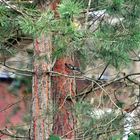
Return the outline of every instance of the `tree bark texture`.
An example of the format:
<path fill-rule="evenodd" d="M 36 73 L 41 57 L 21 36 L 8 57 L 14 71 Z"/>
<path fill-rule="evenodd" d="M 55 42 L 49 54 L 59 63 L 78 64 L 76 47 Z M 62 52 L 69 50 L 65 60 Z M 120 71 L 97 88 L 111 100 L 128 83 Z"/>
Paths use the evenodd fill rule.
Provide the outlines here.
<path fill-rule="evenodd" d="M 53 78 L 53 95 L 54 111 L 53 130 L 53 134 L 60 136 L 64 136 L 64 139 L 68 139 L 73 140 L 75 139 L 75 134 L 74 127 L 76 122 L 75 119 L 72 109 L 75 102 L 74 100 L 69 100 L 68 102 L 67 97 L 70 96 L 75 96 L 75 80 L 67 77 L 59 76 Z M 66 68 L 65 64 L 74 64 L 74 59 L 73 61 L 72 57 L 64 57 L 62 58 L 57 60 L 56 62 L 53 70 L 61 73 L 68 74 L 68 75 L 73 73 L 72 71 L 67 68 Z M 59 18 L 59 14 L 57 11 L 57 7 L 60 2 L 60 0 L 55 0 L 50 6 L 51 10 L 53 10 L 56 17 Z M 56 45 L 55 47 L 57 47 Z"/>
<path fill-rule="evenodd" d="M 53 80 L 53 86 L 51 86 L 51 78 L 49 74 L 47 74 L 47 71 L 50 71 L 52 62 L 51 63 L 52 49 L 51 38 L 49 37 L 42 36 L 34 41 L 34 68 L 33 85 L 32 90 L 33 88 L 32 99 L 32 120 L 30 136 L 31 140 L 48 140 L 51 133 L 61 136 L 64 136 L 65 139 L 69 139 L 74 140 L 75 134 L 74 128 L 75 120 L 74 116 L 72 112 L 72 108 L 75 101 L 73 100 L 67 100 L 68 95 L 69 96 L 73 96 L 75 95 L 74 84 L 74 79 L 68 78 L 62 76 L 54 77 Z M 54 69 L 54 71 L 60 72 L 66 74 L 71 74 L 71 70 L 65 67 L 65 63 L 68 63 L 73 64 L 72 58 L 68 57 L 69 58 L 64 58 L 57 60 Z M 49 6 L 54 12 L 57 17 L 58 17 L 58 12 L 57 14 L 56 8 L 60 0 L 53 1 Z M 47 0 L 45 1 L 39 0 L 41 1 L 37 1 L 39 5 L 37 6 L 43 10 L 45 8 L 46 10 L 46 4 Z M 56 104 L 55 105 L 55 109 L 51 108 L 53 107 L 52 103 Z M 53 89 L 53 96 L 52 93 L 52 87 Z M 52 127 L 52 122 L 53 124 L 53 130 Z M 53 98 L 53 103 L 52 101 Z"/>
<path fill-rule="evenodd" d="M 74 130 L 76 122 L 73 112 L 73 106 L 75 102 L 76 101 L 72 99 L 70 100 L 67 99 L 68 95 L 70 97 L 75 96 L 75 83 L 74 79 L 62 76 L 55 76 L 53 80 L 53 93 L 55 108 L 56 109 L 55 111 L 53 127 L 53 133 L 60 136 L 64 136 L 65 139 L 69 139 L 74 140 L 75 138 L 75 132 Z M 68 58 L 62 58 L 56 61 L 56 65 L 54 67 L 54 71 L 55 71 L 69 75 L 70 74 L 72 74 L 72 71 L 68 69 L 65 65 L 65 63 L 69 64 L 73 64 L 73 62 L 71 58 L 70 57 Z"/>
<path fill-rule="evenodd" d="M 33 67 L 34 65 L 34 71 L 32 91 L 32 119 L 31 132 L 30 134 L 31 140 L 47 140 L 49 137 L 51 131 L 52 123 L 52 107 L 51 82 L 51 78 L 48 73 L 46 72 L 51 70 L 51 59 L 52 49 L 51 38 L 49 37 L 43 37 L 42 35 L 41 39 L 36 39 L 34 43 L 34 62 Z"/>

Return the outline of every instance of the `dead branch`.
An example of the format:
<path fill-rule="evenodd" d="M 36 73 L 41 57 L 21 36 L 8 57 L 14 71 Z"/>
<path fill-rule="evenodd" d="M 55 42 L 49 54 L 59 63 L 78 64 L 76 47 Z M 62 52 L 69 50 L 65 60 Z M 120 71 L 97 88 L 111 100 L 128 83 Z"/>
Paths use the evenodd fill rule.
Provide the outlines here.
<path fill-rule="evenodd" d="M 0 65 L 2 65 L 7 68 L 15 71 L 16 73 L 16 71 L 22 73 L 20 72 L 25 73 L 33 74 L 33 71 L 26 69 L 20 69 L 12 67 L 6 64 L 6 61 L 2 62 L 0 62 Z"/>
<path fill-rule="evenodd" d="M 20 138 L 24 139 L 22 138 L 26 139 L 24 138 L 29 139 L 29 137 L 22 136 L 18 136 L 13 134 L 11 134 L 7 131 L 8 132 L 3 132 L 7 129 L 3 130 L 0 130 L 0 132 L 3 136 L 4 135 L 8 136 L 12 138 L 15 138 L 22 139 Z"/>

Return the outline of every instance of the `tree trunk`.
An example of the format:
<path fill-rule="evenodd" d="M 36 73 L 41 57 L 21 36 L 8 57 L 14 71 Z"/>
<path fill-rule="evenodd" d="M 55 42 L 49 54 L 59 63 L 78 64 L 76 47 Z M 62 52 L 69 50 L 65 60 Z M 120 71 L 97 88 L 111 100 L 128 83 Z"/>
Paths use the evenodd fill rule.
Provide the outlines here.
<path fill-rule="evenodd" d="M 71 99 L 72 100 L 68 100 L 67 97 L 70 97 L 75 96 L 75 88 L 74 79 L 62 76 L 58 76 L 54 78 L 53 83 L 54 90 L 53 92 L 54 94 L 53 98 L 54 96 L 55 107 L 56 111 L 54 117 L 53 129 L 53 133 L 60 136 L 64 136 L 65 139 L 69 139 L 74 140 L 75 138 L 75 133 L 74 126 L 76 122 L 75 123 L 75 119 L 72 109 L 75 102 L 75 100 Z M 72 73 L 72 71 L 68 69 L 65 65 L 65 63 L 69 64 L 73 64 L 73 62 L 71 58 L 63 58 L 56 61 L 56 66 L 55 64 L 54 71 L 56 71 L 68 75 Z"/>
<path fill-rule="evenodd" d="M 34 47 L 34 70 L 33 83 L 32 90 L 33 88 L 32 95 L 32 120 L 31 131 L 30 136 L 31 140 L 47 140 L 49 137 L 51 131 L 52 123 L 52 109 L 51 84 L 51 78 L 48 73 L 46 72 L 51 70 L 51 59 L 52 49 L 51 38 L 42 36 L 40 40 L 38 39 L 35 40 Z"/>
<path fill-rule="evenodd" d="M 54 80 L 54 84 L 53 89 L 54 87 L 53 98 L 51 92 L 52 94 L 51 78 L 49 74 L 46 72 L 51 70 L 51 64 L 52 49 L 51 38 L 49 37 L 41 36 L 40 38 L 35 40 L 34 47 L 34 68 L 33 85 L 32 90 L 33 88 L 32 99 L 32 120 L 30 136 L 31 140 L 45 140 L 49 139 L 49 137 L 52 131 L 52 125 L 53 127 L 53 134 L 60 135 L 58 136 L 63 136 L 68 139 L 74 140 L 75 135 L 74 128 L 75 119 L 71 111 L 74 101 L 72 100 L 67 101 L 67 96 L 73 96 L 75 95 L 74 86 L 74 80 L 70 78 L 63 77 L 56 77 L 52 80 Z M 71 71 L 65 67 L 65 63 L 68 63 L 73 64 L 73 62 L 71 58 L 63 58 L 61 59 L 56 61 L 56 66 L 55 64 L 54 71 L 55 71 L 67 74 L 71 74 Z M 56 15 L 57 16 L 59 15 L 58 14 L 56 10 L 57 4 L 58 4 L 60 0 L 55 1 L 49 5 Z M 39 3 L 38 7 L 42 9 L 47 8 L 43 4 L 44 0 L 38 0 L 36 1 L 41 3 Z M 53 107 L 52 103 L 54 102 L 57 110 L 53 115 Z M 52 98 L 54 101 L 52 102 Z"/>

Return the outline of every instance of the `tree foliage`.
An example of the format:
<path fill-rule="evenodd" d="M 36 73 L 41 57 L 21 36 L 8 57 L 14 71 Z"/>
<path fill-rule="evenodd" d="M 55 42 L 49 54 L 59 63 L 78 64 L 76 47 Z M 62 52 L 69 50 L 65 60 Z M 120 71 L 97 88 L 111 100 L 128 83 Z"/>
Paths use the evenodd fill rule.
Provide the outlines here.
<path fill-rule="evenodd" d="M 139 39 L 140 35 L 139 30 L 140 29 L 139 22 L 139 1 L 111 0 L 113 1 L 96 1 L 92 3 L 93 7 L 97 10 L 107 9 L 106 10 L 105 14 L 110 17 L 110 22 L 104 21 L 100 24 L 98 31 L 93 32 L 89 29 L 85 31 L 82 27 L 80 30 L 80 23 L 77 22 L 78 15 L 82 12 L 83 6 L 82 2 L 80 3 L 76 1 L 66 0 L 68 1 L 62 1 L 58 7 L 57 11 L 60 15 L 59 19 L 55 18 L 54 13 L 49 9 L 43 12 L 38 11 L 32 6 L 28 6 L 22 5 L 28 14 L 24 14 L 24 16 L 19 16 L 3 5 L 1 7 L 1 28 L 2 30 L 1 41 L 3 36 L 4 40 L 8 38 L 12 37 L 16 32 L 20 28 L 24 34 L 28 34 L 34 36 L 32 37 L 38 36 L 43 33 L 46 34 L 53 33 L 54 35 L 53 39 L 55 46 L 59 46 L 55 50 L 55 55 L 61 56 L 63 54 L 68 54 L 64 52 L 72 52 L 77 51 L 81 54 L 86 55 L 85 57 L 89 60 L 88 56 L 100 59 L 104 59 L 106 61 L 110 62 L 113 66 L 118 67 L 129 62 L 129 52 L 139 47 Z M 113 18 L 117 18 L 117 23 L 112 26 Z M 90 49 L 87 45 L 88 40 L 90 40 L 92 45 Z M 121 17 L 124 20 L 120 20 Z M 8 35 L 10 31 L 10 36 Z"/>

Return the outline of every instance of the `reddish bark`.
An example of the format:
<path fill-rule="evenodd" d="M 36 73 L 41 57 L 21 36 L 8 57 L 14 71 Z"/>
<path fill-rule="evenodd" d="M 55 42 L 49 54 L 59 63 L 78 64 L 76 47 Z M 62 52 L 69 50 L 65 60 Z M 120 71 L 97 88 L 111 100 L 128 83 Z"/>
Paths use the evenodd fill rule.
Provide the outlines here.
<path fill-rule="evenodd" d="M 57 7 L 60 2 L 60 0 L 56 0 L 52 2 L 50 6 L 51 10 L 52 10 L 56 13 L 57 13 L 56 8 L 57 10 Z"/>
<path fill-rule="evenodd" d="M 74 100 L 68 101 L 67 98 L 69 96 L 75 96 L 74 83 L 74 79 L 68 78 L 69 77 L 58 76 L 53 79 L 53 87 L 54 91 L 53 92 L 53 96 L 56 112 L 54 115 L 53 133 L 60 136 L 65 136 L 65 138 L 74 140 L 75 134 L 74 129 L 75 119 L 72 113 L 72 109 L 74 101 Z M 74 63 L 70 57 L 64 58 L 62 58 L 56 61 L 56 63 L 53 70 L 64 74 L 68 74 L 68 75 L 72 73 L 69 69 L 65 67 L 65 63 L 72 64 Z M 56 17 L 59 17 L 59 14 L 56 9 L 57 9 L 57 7 L 60 2 L 60 0 L 55 0 L 51 5 L 51 9 L 53 10 Z"/>
<path fill-rule="evenodd" d="M 35 47 L 34 49 L 35 51 L 34 70 L 35 73 L 33 79 L 34 84 L 33 85 L 33 95 L 32 99 L 33 101 L 32 110 L 32 114 L 33 120 L 31 130 L 31 139 L 34 140 L 46 140 L 49 138 L 51 127 L 52 120 L 51 120 L 49 115 L 52 115 L 50 110 L 52 110 L 51 98 L 51 86 L 50 88 L 51 82 L 50 75 L 47 75 L 46 72 L 51 70 L 51 60 L 52 50 L 51 39 L 43 36 L 39 39 L 41 40 L 36 39 L 35 42 Z M 66 98 L 69 94 L 69 96 L 74 96 L 75 94 L 74 87 L 73 89 L 74 84 L 74 80 L 72 79 L 61 76 L 62 77 L 56 77 L 52 80 L 54 80 L 54 95 L 53 99 L 55 100 L 55 104 L 57 108 L 54 119 L 53 132 L 55 134 L 60 135 L 58 136 L 66 135 L 65 137 L 69 139 L 74 139 L 75 132 L 74 131 L 74 123 L 75 123 L 73 115 L 71 112 L 71 110 L 74 101 L 67 101 Z M 54 69 L 55 71 L 67 74 L 71 73 L 72 72 L 65 67 L 65 63 L 73 63 L 71 58 L 63 58 L 58 60 L 57 59 Z M 61 0 L 55 0 L 54 2 L 50 4 L 50 8 L 54 11 L 55 16 L 58 17 L 59 15 L 56 10 L 57 6 L 60 1 Z M 47 56 L 47 64 L 44 56 Z M 43 9 L 44 7 L 45 6 L 40 7 Z"/>
<path fill-rule="evenodd" d="M 51 80 L 49 75 L 47 74 L 46 73 L 51 70 L 51 57 L 52 51 L 51 38 L 42 36 L 42 38 L 40 39 L 36 39 L 35 41 L 34 52 L 36 57 L 34 59 L 34 70 L 33 83 L 32 104 L 32 120 L 31 131 L 30 136 L 31 140 L 46 140 L 49 138 L 51 130 L 52 122 L 51 115 L 52 106 L 51 87 Z M 48 61 L 46 63 L 46 56 Z"/>
<path fill-rule="evenodd" d="M 72 112 L 72 108 L 75 101 L 73 100 L 67 100 L 68 95 L 69 96 L 73 96 L 75 95 L 74 86 L 74 80 L 70 78 L 61 76 L 59 76 L 54 78 L 53 86 L 54 92 L 54 99 L 56 107 L 56 113 L 54 116 L 53 133 L 60 136 L 65 136 L 65 138 L 74 140 L 75 134 L 74 127 L 75 123 L 75 119 L 74 116 Z M 71 58 L 63 58 L 58 60 L 57 59 L 56 64 L 54 68 L 54 71 L 60 72 L 68 75 L 72 73 L 72 71 L 65 67 L 65 63 L 68 63 L 73 64 Z"/>
<path fill-rule="evenodd" d="M 59 18 L 59 14 L 57 10 L 58 6 L 58 5 L 60 2 L 60 0 L 57 0 L 53 1 L 50 5 L 50 9 L 54 12 L 55 18 Z"/>

